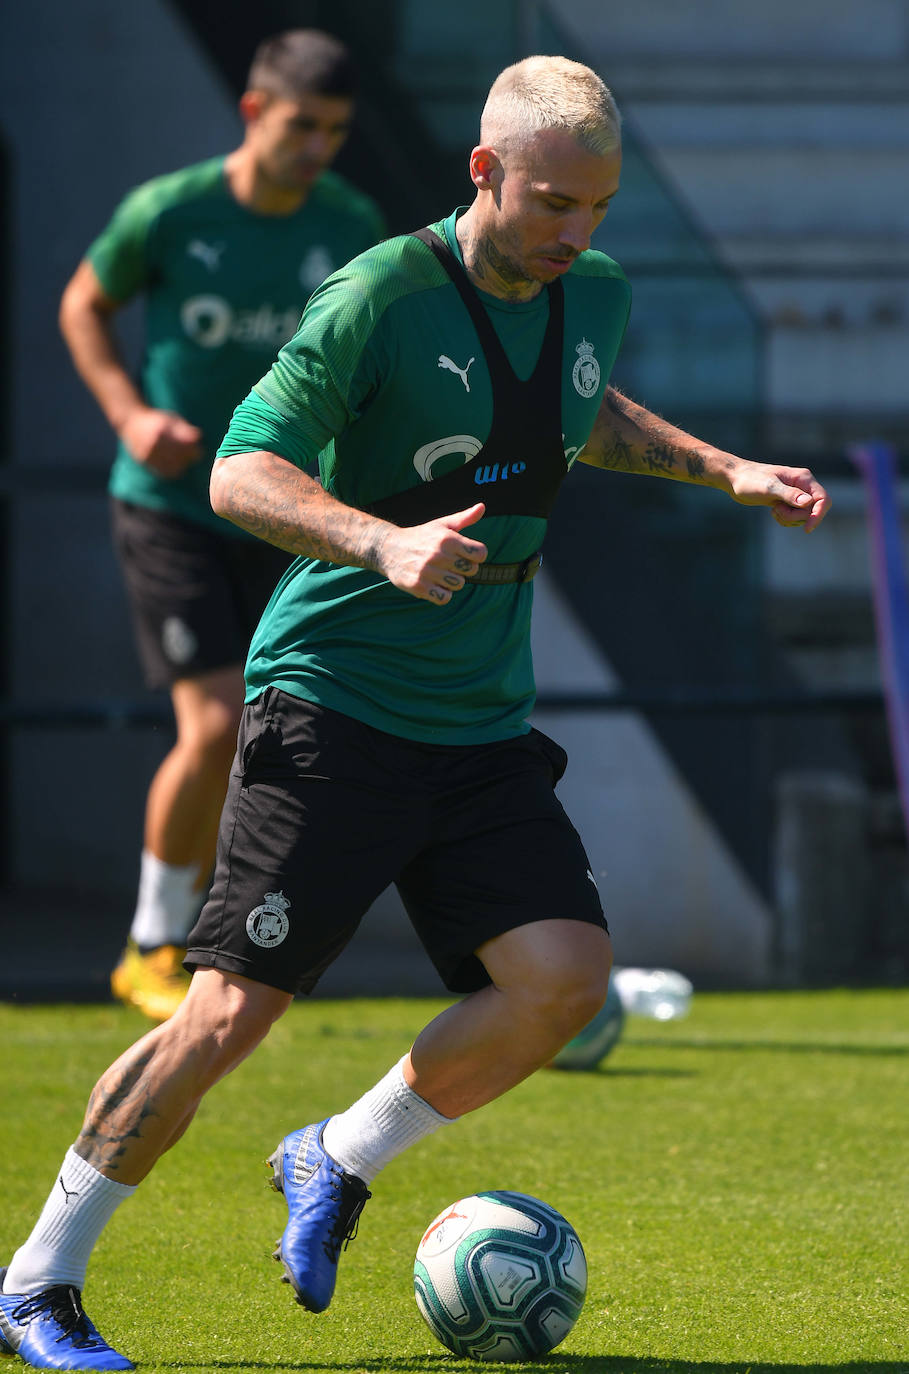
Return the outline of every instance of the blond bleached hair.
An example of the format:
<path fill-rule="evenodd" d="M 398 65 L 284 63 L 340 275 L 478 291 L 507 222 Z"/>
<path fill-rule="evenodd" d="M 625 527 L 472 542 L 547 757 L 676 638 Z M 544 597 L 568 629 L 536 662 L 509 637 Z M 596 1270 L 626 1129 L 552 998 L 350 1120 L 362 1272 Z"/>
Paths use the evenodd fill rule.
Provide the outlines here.
<path fill-rule="evenodd" d="M 557 129 L 569 133 L 588 151 L 600 157 L 618 150 L 621 140 L 621 117 L 610 90 L 591 68 L 561 56 L 537 56 L 526 58 L 502 71 L 491 87 L 481 116 L 480 142 L 507 151 L 523 144 L 540 130 Z"/>

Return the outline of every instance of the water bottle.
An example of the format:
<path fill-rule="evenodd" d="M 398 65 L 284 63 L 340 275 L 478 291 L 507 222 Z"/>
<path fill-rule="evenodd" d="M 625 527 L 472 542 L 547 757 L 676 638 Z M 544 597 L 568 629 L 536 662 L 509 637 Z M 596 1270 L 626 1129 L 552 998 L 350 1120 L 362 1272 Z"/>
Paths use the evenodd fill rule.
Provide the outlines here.
<path fill-rule="evenodd" d="M 617 991 L 623 1007 L 626 1012 L 663 1021 L 684 1017 L 689 1011 L 693 985 L 685 976 L 671 969 L 617 967 L 612 970 L 611 980 Z"/>

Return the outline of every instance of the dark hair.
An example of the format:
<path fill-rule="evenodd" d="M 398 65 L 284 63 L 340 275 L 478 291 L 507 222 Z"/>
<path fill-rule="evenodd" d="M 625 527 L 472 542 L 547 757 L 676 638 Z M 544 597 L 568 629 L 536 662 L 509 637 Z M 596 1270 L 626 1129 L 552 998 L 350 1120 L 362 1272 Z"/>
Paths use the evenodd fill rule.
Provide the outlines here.
<path fill-rule="evenodd" d="M 255 50 L 247 81 L 247 89 L 264 91 L 279 98 L 290 99 L 306 94 L 352 98 L 357 90 L 356 70 L 349 50 L 339 39 L 318 29 L 288 30 L 266 39 Z"/>

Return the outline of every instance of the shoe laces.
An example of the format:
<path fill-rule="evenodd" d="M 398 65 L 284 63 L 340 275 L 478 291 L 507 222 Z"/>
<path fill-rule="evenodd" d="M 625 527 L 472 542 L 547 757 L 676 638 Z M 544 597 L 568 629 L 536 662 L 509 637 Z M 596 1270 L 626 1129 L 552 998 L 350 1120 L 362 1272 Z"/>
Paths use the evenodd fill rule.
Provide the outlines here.
<path fill-rule="evenodd" d="M 344 1173 L 339 1169 L 331 1168 L 331 1183 L 333 1191 L 338 1195 L 338 1207 L 330 1229 L 323 1242 L 324 1251 L 331 1262 L 337 1264 L 342 1247 L 345 1251 L 351 1241 L 356 1238 L 360 1215 L 366 1202 L 373 1196 L 362 1181 Z"/>
<path fill-rule="evenodd" d="M 83 1309 L 79 1290 L 67 1285 L 55 1285 L 32 1295 L 27 1295 L 12 1311 L 13 1319 L 25 1325 L 37 1319 L 53 1320 L 61 1329 L 61 1333 L 56 1339 L 56 1344 L 68 1339 L 79 1349 L 91 1348 L 99 1344 L 99 1339 Z"/>

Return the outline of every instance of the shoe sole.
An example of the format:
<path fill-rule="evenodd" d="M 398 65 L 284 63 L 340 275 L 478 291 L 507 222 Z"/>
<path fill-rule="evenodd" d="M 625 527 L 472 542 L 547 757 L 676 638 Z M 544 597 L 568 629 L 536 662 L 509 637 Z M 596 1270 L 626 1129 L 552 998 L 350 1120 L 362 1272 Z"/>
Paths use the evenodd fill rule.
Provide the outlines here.
<path fill-rule="evenodd" d="M 283 1175 L 284 1144 L 283 1140 L 265 1162 L 273 1169 L 273 1176 L 268 1182 L 273 1189 L 283 1195 L 284 1194 Z"/>

